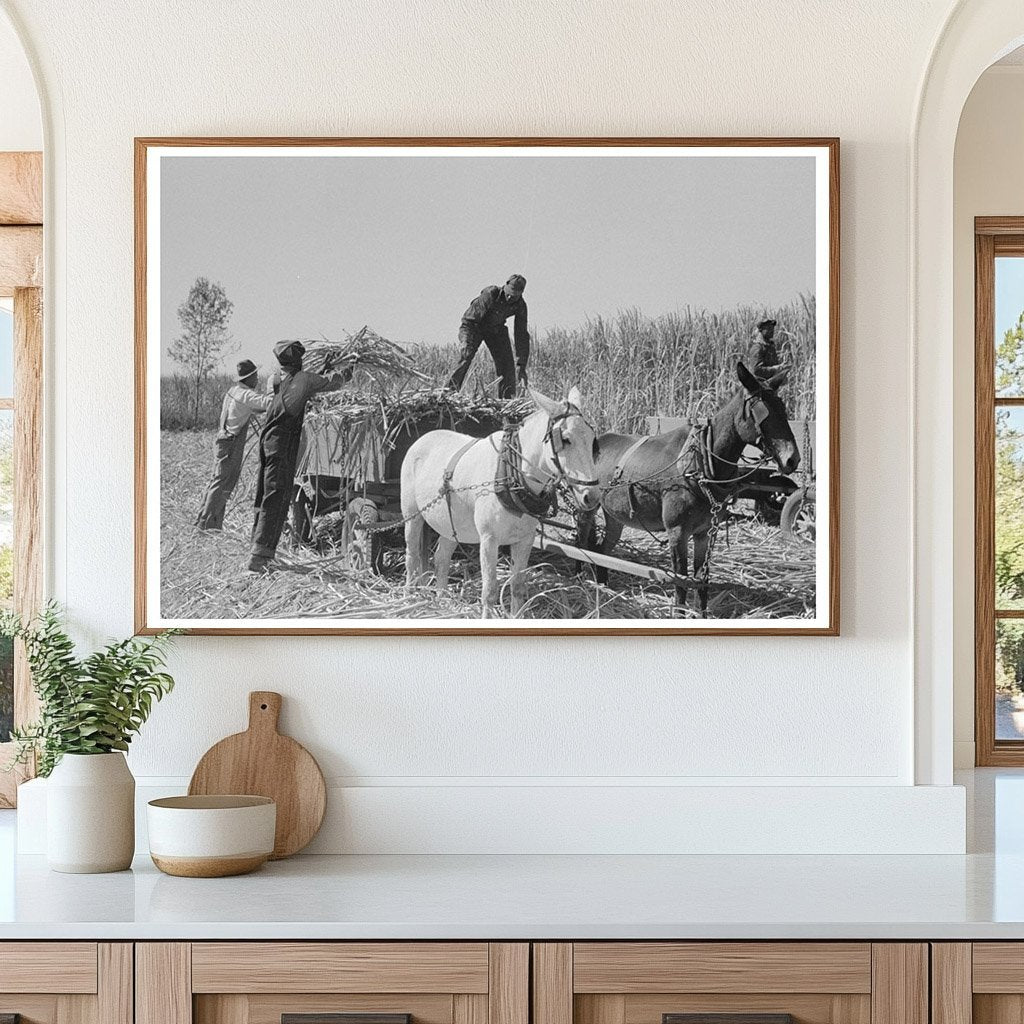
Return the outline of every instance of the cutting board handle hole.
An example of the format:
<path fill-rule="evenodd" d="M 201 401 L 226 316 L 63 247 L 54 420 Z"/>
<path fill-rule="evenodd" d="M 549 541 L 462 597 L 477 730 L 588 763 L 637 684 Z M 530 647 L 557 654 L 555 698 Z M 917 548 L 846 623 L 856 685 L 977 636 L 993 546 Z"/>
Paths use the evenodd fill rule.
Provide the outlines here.
<path fill-rule="evenodd" d="M 268 706 L 266 703 L 264 703 L 260 705 L 261 710 L 267 710 Z"/>

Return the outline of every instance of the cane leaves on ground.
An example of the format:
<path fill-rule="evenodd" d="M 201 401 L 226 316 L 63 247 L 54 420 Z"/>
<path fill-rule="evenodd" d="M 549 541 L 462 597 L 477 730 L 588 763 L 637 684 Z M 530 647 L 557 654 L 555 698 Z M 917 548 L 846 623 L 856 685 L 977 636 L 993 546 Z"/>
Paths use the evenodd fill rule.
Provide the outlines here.
<path fill-rule="evenodd" d="M 321 552 L 293 544 L 287 533 L 278 553 L 284 571 L 257 577 L 242 571 L 249 549 L 257 458 L 251 450 L 226 515 L 223 533 L 204 533 L 193 528 L 197 505 L 206 484 L 215 432 L 163 432 L 161 438 L 161 614 L 174 619 L 230 618 L 235 619 L 315 618 L 362 619 L 479 618 L 481 581 L 475 557 L 456 560 L 449 590 L 440 597 L 431 589 L 405 593 L 401 531 L 396 531 L 379 576 L 367 568 L 347 569 L 328 541 Z M 715 618 L 804 618 L 813 616 L 815 597 L 814 546 L 785 544 L 778 527 L 754 521 L 730 523 L 718 539 L 708 613 Z M 530 599 L 523 615 L 532 619 L 671 619 L 673 600 L 672 588 L 613 572 L 606 587 L 574 574 L 567 560 L 534 552 L 529 570 Z M 628 533 L 617 551 L 624 558 L 664 569 L 668 553 L 660 541 L 640 533 Z M 508 584 L 508 565 L 503 561 L 499 575 L 503 588 Z"/>

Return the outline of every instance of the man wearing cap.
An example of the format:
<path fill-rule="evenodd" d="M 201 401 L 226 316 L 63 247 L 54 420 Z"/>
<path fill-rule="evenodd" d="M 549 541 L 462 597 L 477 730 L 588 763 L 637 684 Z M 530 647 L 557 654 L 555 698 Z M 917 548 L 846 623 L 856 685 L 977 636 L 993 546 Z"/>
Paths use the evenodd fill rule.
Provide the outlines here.
<path fill-rule="evenodd" d="M 257 381 L 257 369 L 254 363 L 247 359 L 237 363 L 236 381 L 224 395 L 215 447 L 215 459 L 213 472 L 195 525 L 204 530 L 222 530 L 226 505 L 239 479 L 250 420 L 254 415 L 266 412 L 272 403 L 273 395 L 258 393 L 255 389 Z"/>
<path fill-rule="evenodd" d="M 317 392 L 338 390 L 346 379 L 342 374 L 331 378 L 302 370 L 302 360 L 306 347 L 299 341 L 280 341 L 273 349 L 281 369 L 271 378 L 272 400 L 260 441 L 260 463 L 255 504 L 256 510 L 248 569 L 253 572 L 269 572 L 287 516 L 293 489 L 302 435 L 303 417 L 308 400 Z"/>
<path fill-rule="evenodd" d="M 758 323 L 752 336 L 749 348 L 744 358 L 745 363 L 759 379 L 769 377 L 780 368 L 780 358 L 774 339 L 774 335 L 777 323 L 774 319 L 765 319 Z"/>
<path fill-rule="evenodd" d="M 500 398 L 513 398 L 516 390 L 516 379 L 526 385 L 530 343 L 527 321 L 527 307 L 523 297 L 526 281 L 522 275 L 513 274 L 502 288 L 496 285 L 486 287 L 463 314 L 459 334 L 461 349 L 460 360 L 447 384 L 450 389 L 460 390 L 481 342 L 485 343 L 494 361 L 495 369 L 500 378 Z M 505 321 L 514 315 L 514 356 Z"/>

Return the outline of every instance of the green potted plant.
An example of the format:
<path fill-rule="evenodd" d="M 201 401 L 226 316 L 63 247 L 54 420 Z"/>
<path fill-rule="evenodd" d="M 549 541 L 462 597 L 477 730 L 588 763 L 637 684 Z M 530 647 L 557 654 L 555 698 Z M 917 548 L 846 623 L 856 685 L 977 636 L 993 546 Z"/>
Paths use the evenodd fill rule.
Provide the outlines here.
<path fill-rule="evenodd" d="M 173 678 L 162 670 L 173 630 L 150 638 L 135 637 L 113 642 L 83 658 L 78 657 L 55 604 L 50 603 L 36 619 L 26 623 L 11 611 L 0 613 L 0 634 L 23 642 L 41 712 L 37 721 L 11 733 L 18 749 L 14 764 L 36 757 L 37 774 L 47 778 L 47 859 L 52 870 L 68 872 L 103 872 L 129 868 L 134 852 L 134 779 L 123 756 L 133 736 L 150 715 L 154 703 L 173 689 Z"/>

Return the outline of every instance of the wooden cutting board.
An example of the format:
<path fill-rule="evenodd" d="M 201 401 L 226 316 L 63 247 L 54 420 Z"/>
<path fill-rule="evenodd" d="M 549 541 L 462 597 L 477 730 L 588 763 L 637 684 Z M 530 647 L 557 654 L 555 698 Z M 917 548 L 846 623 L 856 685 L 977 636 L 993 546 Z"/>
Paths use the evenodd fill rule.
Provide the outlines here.
<path fill-rule="evenodd" d="M 282 702 L 281 694 L 258 690 L 249 694 L 249 724 L 247 730 L 227 737 L 216 744 L 201 758 L 193 774 L 188 791 L 189 795 L 238 794 L 266 796 L 275 800 L 277 807 L 275 845 L 271 860 L 288 857 L 304 848 L 315 836 L 322 823 L 326 806 L 326 789 L 322 772 L 312 755 L 295 740 L 278 733 L 278 723 Z"/>

